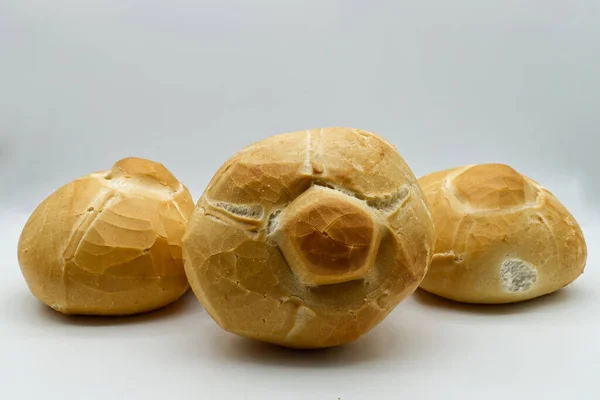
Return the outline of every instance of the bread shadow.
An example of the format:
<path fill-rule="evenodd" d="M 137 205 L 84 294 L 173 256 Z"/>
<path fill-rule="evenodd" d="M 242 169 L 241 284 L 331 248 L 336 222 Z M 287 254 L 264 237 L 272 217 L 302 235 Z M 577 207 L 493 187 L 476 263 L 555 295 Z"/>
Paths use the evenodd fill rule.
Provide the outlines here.
<path fill-rule="evenodd" d="M 516 303 L 500 304 L 476 304 L 464 303 L 444 298 L 428 292 L 420 288 L 414 293 L 413 297 L 417 303 L 424 306 L 452 312 L 476 314 L 489 315 L 501 315 L 525 313 L 535 311 L 549 307 L 555 307 L 560 304 L 576 302 L 579 297 L 584 294 L 578 288 L 569 286 L 552 293 L 548 294 L 532 299 Z"/>
<path fill-rule="evenodd" d="M 84 315 L 69 315 L 63 314 L 51 308 L 44 304 L 37 302 L 37 315 L 46 323 L 80 326 L 87 326 L 91 327 L 98 326 L 132 325 L 139 324 L 146 324 L 160 321 L 177 319 L 186 314 L 190 313 L 203 311 L 191 290 L 189 290 L 176 301 L 158 309 L 134 315 L 124 316 L 106 316 Z"/>
<path fill-rule="evenodd" d="M 340 368 L 360 364 L 366 364 L 372 362 L 380 362 L 385 359 L 403 360 L 418 357 L 420 353 L 430 347 L 418 332 L 411 332 L 404 329 L 394 329 L 392 324 L 383 323 L 355 342 L 337 347 L 309 350 L 301 350 L 291 349 L 240 337 L 230 334 L 220 333 L 215 340 L 215 351 L 217 356 L 225 358 L 236 363 L 257 364 L 281 368 Z"/>

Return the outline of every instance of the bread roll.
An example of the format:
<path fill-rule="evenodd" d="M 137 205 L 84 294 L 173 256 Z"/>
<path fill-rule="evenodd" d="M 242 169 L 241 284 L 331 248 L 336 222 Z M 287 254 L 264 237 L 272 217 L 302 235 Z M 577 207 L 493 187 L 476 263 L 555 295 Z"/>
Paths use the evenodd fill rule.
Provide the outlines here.
<path fill-rule="evenodd" d="M 22 272 L 32 293 L 39 299 L 54 309 L 66 314 L 115 315 L 135 314 L 164 306 L 179 298 L 189 288 L 184 272 L 181 253 L 181 241 L 187 220 L 194 207 L 189 191 L 161 164 L 139 158 L 127 158 L 115 163 L 111 170 L 99 172 L 77 179 L 54 192 L 39 205 L 25 225 L 18 244 L 18 257 Z"/>
<path fill-rule="evenodd" d="M 421 285 L 426 291 L 454 300 L 471 303 L 506 303 L 522 301 L 553 292 L 570 283 L 582 273 L 586 262 L 587 252 L 583 234 L 577 222 L 555 196 L 536 182 L 520 174 L 509 166 L 498 164 L 485 164 L 468 166 L 432 173 L 421 178 L 420 182 L 429 203 L 436 229 L 435 253 L 429 271 Z"/>
<path fill-rule="evenodd" d="M 355 340 L 378 323 L 402 300 L 417 288 L 429 263 L 434 237 L 432 220 L 415 177 L 393 146 L 374 134 L 350 128 L 332 128 L 303 131 L 273 136 L 242 150 L 225 163 L 212 179 L 190 219 L 183 242 L 185 268 L 192 289 L 209 314 L 225 330 L 254 339 L 294 348 L 319 348 L 340 345 Z"/>

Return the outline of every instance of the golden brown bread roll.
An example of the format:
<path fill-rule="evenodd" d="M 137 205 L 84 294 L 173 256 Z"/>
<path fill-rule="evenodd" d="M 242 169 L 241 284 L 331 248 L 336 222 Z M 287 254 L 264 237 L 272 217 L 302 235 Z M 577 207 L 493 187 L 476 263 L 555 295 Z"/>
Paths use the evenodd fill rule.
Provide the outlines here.
<path fill-rule="evenodd" d="M 331 128 L 297 132 L 274 136 L 243 149 L 224 164 L 210 182 L 190 219 L 183 242 L 184 264 L 191 287 L 207 311 L 223 329 L 244 336 L 293 348 L 316 348 L 340 345 L 355 340 L 378 323 L 403 299 L 415 290 L 423 277 L 430 259 L 434 236 L 432 220 L 415 177 L 393 146 L 374 134 L 350 128 Z"/>
<path fill-rule="evenodd" d="M 460 167 L 428 174 L 419 180 L 430 206 L 436 229 L 435 251 L 430 268 L 421 286 L 424 290 L 446 298 L 469 303 L 508 303 L 526 300 L 553 292 L 570 283 L 582 273 L 586 262 L 587 250 L 582 231 L 573 217 L 554 195 L 534 181 L 505 165 L 497 164 L 484 164 Z"/>
<path fill-rule="evenodd" d="M 184 272 L 181 253 L 181 241 L 187 220 L 194 207 L 189 191 L 161 164 L 138 158 L 127 158 L 115 163 L 111 170 L 94 173 L 75 180 L 54 192 L 37 207 L 25 225 L 18 244 L 18 258 L 24 276 L 32 293 L 39 299 L 54 309 L 66 314 L 115 315 L 134 314 L 159 308 L 179 298 L 189 288 Z"/>

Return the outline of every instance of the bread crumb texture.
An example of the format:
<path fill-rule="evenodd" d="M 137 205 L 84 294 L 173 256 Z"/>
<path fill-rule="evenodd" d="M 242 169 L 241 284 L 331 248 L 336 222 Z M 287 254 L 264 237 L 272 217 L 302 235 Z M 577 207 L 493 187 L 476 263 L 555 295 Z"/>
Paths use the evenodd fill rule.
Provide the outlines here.
<path fill-rule="evenodd" d="M 583 271 L 586 263 L 587 249 L 582 231 L 573 217 L 554 195 L 534 181 L 506 165 L 498 164 L 479 164 L 430 173 L 419 180 L 430 206 L 436 230 L 436 243 L 431 265 L 421 287 L 429 292 L 458 301 L 474 303 L 506 303 L 522 301 L 553 292 L 565 286 L 577 278 Z"/>
<path fill-rule="evenodd" d="M 319 348 L 339 345 L 356 340 L 379 322 L 403 299 L 415 290 L 424 276 L 432 251 L 434 236 L 432 220 L 417 180 L 394 147 L 375 134 L 351 128 L 329 128 L 296 132 L 270 137 L 238 152 L 217 171 L 197 205 L 187 227 L 183 242 L 185 270 L 192 288 L 207 311 L 223 329 L 243 336 L 292 348 Z"/>
<path fill-rule="evenodd" d="M 166 305 L 180 297 L 189 288 L 183 268 L 181 242 L 187 221 L 194 208 L 193 201 L 188 190 L 161 164 L 138 158 L 128 158 L 115 163 L 111 170 L 94 173 L 75 180 L 57 190 L 38 206 L 25 225 L 18 244 L 18 255 L 21 269 L 30 289 L 35 296 L 54 309 L 66 314 L 125 315 L 149 311 Z"/>
<path fill-rule="evenodd" d="M 519 260 L 505 260 L 502 264 L 500 270 L 500 278 L 505 289 L 511 292 L 522 292 L 528 290 L 535 282 L 537 278 L 537 271 L 534 267 Z"/>

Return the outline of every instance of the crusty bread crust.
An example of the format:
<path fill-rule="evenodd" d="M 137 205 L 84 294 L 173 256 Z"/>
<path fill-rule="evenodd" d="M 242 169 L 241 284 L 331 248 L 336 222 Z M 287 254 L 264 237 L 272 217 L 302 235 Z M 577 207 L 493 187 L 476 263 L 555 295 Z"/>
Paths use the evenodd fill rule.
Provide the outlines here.
<path fill-rule="evenodd" d="M 181 257 L 181 241 L 188 218 L 194 207 L 190 192 L 161 164 L 138 158 L 128 158 L 117 162 L 111 170 L 94 173 L 75 180 L 57 190 L 39 205 L 28 220 L 22 232 L 18 247 L 18 258 L 24 276 L 32 293 L 47 305 L 65 314 L 124 315 L 139 313 L 159 308 L 179 298 L 188 288 Z"/>
<path fill-rule="evenodd" d="M 505 165 L 499 164 L 482 164 L 450 169 L 429 174 L 419 180 L 429 203 L 436 229 L 435 253 L 428 274 L 420 286 L 427 291 L 457 301 L 473 303 L 506 303 L 522 301 L 553 292 L 575 280 L 583 272 L 588 254 L 582 231 L 573 217 L 554 195 L 534 181 Z"/>
<path fill-rule="evenodd" d="M 289 347 L 312 348 L 335 346 L 355 340 L 378 323 L 403 299 L 415 290 L 423 277 L 429 262 L 434 238 L 433 224 L 418 182 L 395 148 L 375 134 L 351 128 L 331 128 L 296 132 L 273 136 L 242 150 L 225 163 L 214 176 L 200 200 L 188 224 L 183 243 L 185 268 L 191 287 L 207 311 L 222 328 L 240 335 Z"/>

